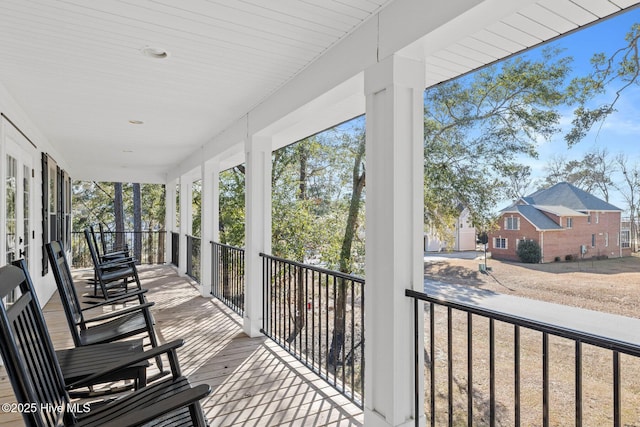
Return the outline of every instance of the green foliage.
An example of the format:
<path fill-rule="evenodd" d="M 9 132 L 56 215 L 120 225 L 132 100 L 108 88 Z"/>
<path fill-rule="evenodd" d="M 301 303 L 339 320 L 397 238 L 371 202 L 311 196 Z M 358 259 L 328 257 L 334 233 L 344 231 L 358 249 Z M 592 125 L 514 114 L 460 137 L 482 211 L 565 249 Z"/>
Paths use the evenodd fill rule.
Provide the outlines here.
<path fill-rule="evenodd" d="M 273 152 L 272 181 L 272 252 L 276 255 L 295 260 L 320 263 L 328 268 L 345 270 L 362 275 L 364 251 L 363 228 L 364 205 L 362 187 L 354 199 L 354 166 L 357 162 L 364 186 L 363 156 L 364 152 L 364 131 L 360 125 L 362 119 L 357 119 L 354 126 L 339 126 Z"/>
<path fill-rule="evenodd" d="M 615 107 L 623 92 L 629 88 L 640 83 L 640 59 L 638 53 L 638 43 L 640 39 L 640 24 L 635 23 L 625 37 L 625 45 L 608 57 L 603 53 L 596 53 L 591 60 L 593 71 L 586 76 L 577 77 L 572 80 L 567 92 L 576 102 L 578 107 L 574 110 L 571 130 L 564 136 L 567 143 L 570 147 L 583 139 L 590 130 L 598 123 L 602 124 L 611 113 L 615 112 Z M 588 103 L 597 96 L 608 101 L 591 108 Z"/>
<path fill-rule="evenodd" d="M 518 245 L 517 250 L 517 254 L 520 260 L 525 263 L 539 263 L 541 259 L 541 250 L 540 246 L 536 241 L 532 240 L 521 240 Z"/>
<path fill-rule="evenodd" d="M 220 225 L 219 232 L 221 244 L 222 243 L 238 247 L 245 247 L 245 184 L 244 165 L 241 165 L 221 172 L 219 178 L 219 204 L 220 202 L 219 217 Z"/>
<path fill-rule="evenodd" d="M 200 237 L 201 235 L 202 197 L 202 180 L 197 180 L 192 183 L 192 199 L 191 197 L 192 205 L 192 226 L 191 235 L 195 237 Z"/>
<path fill-rule="evenodd" d="M 538 60 L 518 57 L 484 69 L 472 75 L 436 86 L 425 92 L 425 115 L 424 119 L 425 139 L 425 224 L 444 237 L 458 216 L 460 206 L 468 208 L 472 224 L 478 229 L 488 231 L 495 226 L 494 209 L 499 200 L 504 199 L 513 185 L 514 176 L 520 180 L 526 172 L 516 163 L 521 156 L 537 158 L 536 144 L 540 138 L 548 139 L 559 130 L 560 115 L 558 108 L 568 101 L 565 82 L 568 75 L 571 58 L 559 56 L 559 50 L 546 49 Z"/>
<path fill-rule="evenodd" d="M 113 230 L 115 221 L 114 214 L 114 183 L 102 182 L 74 181 L 72 187 L 73 231 L 81 231 L 88 226 L 103 223 L 109 230 Z M 156 230 L 164 228 L 165 220 L 165 185 L 153 184 L 141 184 L 141 204 L 142 226 L 143 230 Z M 125 230 L 133 230 L 134 217 L 133 202 L 133 187 L 131 183 L 123 184 L 123 192 L 125 223 Z"/>

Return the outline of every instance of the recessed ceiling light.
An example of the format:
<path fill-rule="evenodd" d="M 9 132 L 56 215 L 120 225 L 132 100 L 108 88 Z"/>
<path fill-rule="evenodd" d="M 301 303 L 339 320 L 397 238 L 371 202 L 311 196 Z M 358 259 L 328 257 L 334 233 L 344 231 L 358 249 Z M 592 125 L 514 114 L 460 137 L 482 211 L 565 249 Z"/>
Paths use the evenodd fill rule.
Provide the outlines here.
<path fill-rule="evenodd" d="M 131 124 L 138 125 L 144 124 L 144 122 L 140 120 L 129 120 L 130 125 Z"/>
<path fill-rule="evenodd" d="M 144 56 L 156 59 L 164 59 L 168 57 L 169 55 L 167 51 L 163 49 L 155 47 L 147 46 L 146 46 L 141 50 Z"/>

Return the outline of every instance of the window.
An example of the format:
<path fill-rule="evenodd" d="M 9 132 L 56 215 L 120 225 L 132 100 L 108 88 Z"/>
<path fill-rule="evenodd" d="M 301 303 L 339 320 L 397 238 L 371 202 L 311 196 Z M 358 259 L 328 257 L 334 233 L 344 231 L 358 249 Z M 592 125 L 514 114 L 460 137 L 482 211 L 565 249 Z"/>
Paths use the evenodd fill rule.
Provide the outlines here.
<path fill-rule="evenodd" d="M 587 223 L 590 224 L 591 224 L 591 217 L 590 213 L 587 217 Z"/>
<path fill-rule="evenodd" d="M 598 224 L 599 222 L 599 213 L 596 212 L 595 219 L 595 223 Z"/>
<path fill-rule="evenodd" d="M 571 229 L 573 224 L 573 218 L 571 217 L 567 217 L 566 220 L 566 227 L 567 229 Z"/>
<path fill-rule="evenodd" d="M 608 247 L 609 245 L 609 239 L 608 232 L 605 232 L 604 237 L 605 235 L 605 247 Z"/>
<path fill-rule="evenodd" d="M 622 249 L 623 248 L 630 248 L 630 230 L 622 230 L 620 234 L 620 239 Z"/>
<path fill-rule="evenodd" d="M 498 238 L 494 238 L 494 248 L 499 249 L 507 249 L 507 239 L 499 237 Z"/>
<path fill-rule="evenodd" d="M 505 220 L 505 227 L 504 225 L 505 230 L 519 230 L 519 217 L 515 217 L 511 216 L 513 217 L 506 217 Z"/>
<path fill-rule="evenodd" d="M 71 216 L 71 179 L 68 174 L 57 165 L 54 159 L 45 153 L 42 153 L 42 190 L 43 212 L 42 223 L 43 229 L 42 264 L 42 276 L 46 275 L 48 271 L 48 258 L 44 244 L 56 240 L 61 240 L 66 249 L 70 247 Z"/>
<path fill-rule="evenodd" d="M 593 234 L 591 236 L 591 246 L 594 247 L 595 247 L 596 243 L 596 236 L 597 235 Z"/>

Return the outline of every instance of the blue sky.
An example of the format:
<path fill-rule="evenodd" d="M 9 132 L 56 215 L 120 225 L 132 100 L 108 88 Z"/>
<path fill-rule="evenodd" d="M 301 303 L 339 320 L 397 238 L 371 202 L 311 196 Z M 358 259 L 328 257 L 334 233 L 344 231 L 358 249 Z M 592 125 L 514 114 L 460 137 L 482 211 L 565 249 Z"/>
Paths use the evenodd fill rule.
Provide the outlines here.
<path fill-rule="evenodd" d="M 597 148 L 606 148 L 612 158 L 621 153 L 628 156 L 630 163 L 640 163 L 640 87 L 634 86 L 624 91 L 623 95 L 616 105 L 616 112 L 610 116 L 602 126 L 597 126 L 579 143 L 569 149 L 562 136 L 558 135 L 548 142 L 541 142 L 538 148 L 540 158 L 536 161 L 527 161 L 532 167 L 536 178 L 543 178 L 545 165 L 555 156 L 561 156 L 568 160 L 581 159 L 585 153 Z M 554 41 L 551 45 L 563 48 L 566 55 L 573 57 L 572 69 L 575 75 L 586 75 L 591 69 L 590 60 L 595 53 L 604 53 L 608 56 L 626 45 L 625 37 L 634 23 L 640 22 L 640 8 L 628 12 L 578 31 Z M 627 208 L 626 203 L 618 192 L 613 192 L 610 199 L 611 203 L 623 209 Z M 569 129 L 571 117 L 571 110 L 567 109 L 562 124 L 563 129 Z M 595 101 L 610 102 L 613 98 L 613 91 Z M 535 56 L 539 48 L 525 54 Z M 621 182 L 621 176 L 614 175 L 614 181 Z"/>

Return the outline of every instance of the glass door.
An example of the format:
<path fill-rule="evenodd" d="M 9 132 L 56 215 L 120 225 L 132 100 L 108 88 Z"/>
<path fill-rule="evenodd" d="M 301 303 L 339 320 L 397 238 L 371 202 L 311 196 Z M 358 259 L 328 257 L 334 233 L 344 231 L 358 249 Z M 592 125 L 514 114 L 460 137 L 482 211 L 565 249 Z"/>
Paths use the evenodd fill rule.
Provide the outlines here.
<path fill-rule="evenodd" d="M 5 234 L 5 260 L 7 264 L 17 259 L 24 258 L 29 267 L 32 259 L 33 233 L 32 227 L 33 179 L 33 158 L 15 142 L 11 138 L 7 138 L 4 173 L 5 185 Z"/>

